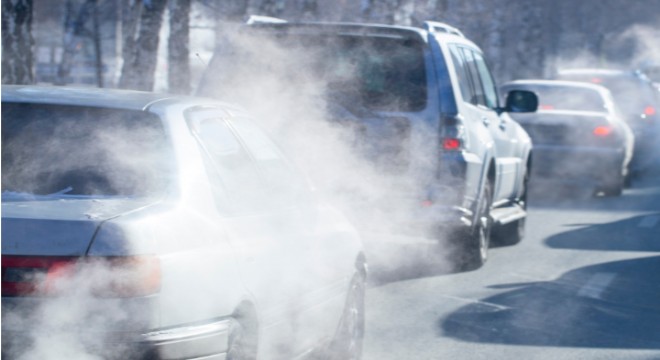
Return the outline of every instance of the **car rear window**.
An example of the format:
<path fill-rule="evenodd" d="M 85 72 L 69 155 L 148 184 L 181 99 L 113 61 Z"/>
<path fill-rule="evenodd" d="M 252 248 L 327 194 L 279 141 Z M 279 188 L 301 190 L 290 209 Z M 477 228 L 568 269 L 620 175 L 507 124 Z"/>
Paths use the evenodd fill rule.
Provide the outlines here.
<path fill-rule="evenodd" d="M 593 90 L 574 87 L 541 87 L 534 89 L 539 99 L 539 110 L 566 110 L 583 111 L 608 112 L 603 98 L 598 92 Z"/>
<path fill-rule="evenodd" d="M 382 111 L 414 111 L 423 109 L 426 105 L 426 76 L 423 53 L 420 43 L 416 41 L 398 39 L 371 37 L 342 36 L 335 38 L 320 39 L 313 43 L 324 47 L 315 60 L 325 77 L 331 95 L 359 100 L 363 106 L 371 110 Z"/>
<path fill-rule="evenodd" d="M 151 195 L 162 191 L 169 177 L 168 148 L 164 127 L 157 116 L 145 112 L 91 107 L 2 102 L 2 195 L 15 194 L 50 195 L 134 196 Z"/>
<path fill-rule="evenodd" d="M 427 94 L 427 82 L 424 55 L 424 44 L 421 39 L 347 34 L 268 34 L 258 33 L 257 40 L 238 41 L 232 45 L 232 50 L 219 54 L 212 65 L 214 69 L 210 76 L 215 77 L 214 86 L 220 84 L 229 89 L 244 86 L 247 80 L 258 87 L 269 86 L 269 75 L 277 81 L 303 88 L 308 81 L 320 82 L 329 100 L 350 109 L 358 107 L 373 111 L 418 111 L 426 108 Z M 254 46 L 255 42 L 262 46 Z"/>
<path fill-rule="evenodd" d="M 571 75 L 563 75 L 562 78 L 571 80 L 584 81 L 598 84 L 604 86 L 610 90 L 617 105 L 623 113 L 631 115 L 644 113 L 644 109 L 654 103 L 654 90 L 650 82 L 632 75 L 628 76 Z"/>

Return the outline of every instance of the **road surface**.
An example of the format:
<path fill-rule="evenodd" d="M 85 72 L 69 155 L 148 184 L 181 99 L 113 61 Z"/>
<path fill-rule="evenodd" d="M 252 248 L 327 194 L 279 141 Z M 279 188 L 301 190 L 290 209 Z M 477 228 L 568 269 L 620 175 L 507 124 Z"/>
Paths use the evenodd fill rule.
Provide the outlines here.
<path fill-rule="evenodd" d="M 538 193 L 531 203 L 525 239 L 519 245 L 491 249 L 488 262 L 480 270 L 456 274 L 443 274 L 435 270 L 388 272 L 383 261 L 372 264 L 374 278 L 379 278 L 367 291 L 367 317 L 364 360 L 415 359 L 660 359 L 660 175 L 654 174 L 640 179 L 620 197 L 611 198 L 579 196 L 566 200 Z M 415 263 L 420 254 L 410 254 L 409 263 Z"/>

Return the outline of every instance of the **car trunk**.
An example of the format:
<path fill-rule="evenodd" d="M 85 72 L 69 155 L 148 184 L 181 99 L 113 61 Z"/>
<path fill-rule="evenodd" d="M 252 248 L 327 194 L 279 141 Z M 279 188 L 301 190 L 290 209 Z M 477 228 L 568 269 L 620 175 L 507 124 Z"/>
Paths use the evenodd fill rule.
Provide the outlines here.
<path fill-rule="evenodd" d="M 3 201 L 2 208 L 2 255 L 49 256 L 84 256 L 91 245 L 98 227 L 106 220 L 118 216 L 145 206 L 150 202 L 146 200 L 98 198 L 79 199 L 62 197 L 53 199 L 33 201 Z"/>
<path fill-rule="evenodd" d="M 616 142 L 614 140 L 616 134 L 610 123 L 607 119 L 607 114 L 588 112 L 564 111 L 544 111 L 533 114 L 519 113 L 512 113 L 511 115 L 527 132 L 535 145 L 578 146 L 609 146 Z"/>

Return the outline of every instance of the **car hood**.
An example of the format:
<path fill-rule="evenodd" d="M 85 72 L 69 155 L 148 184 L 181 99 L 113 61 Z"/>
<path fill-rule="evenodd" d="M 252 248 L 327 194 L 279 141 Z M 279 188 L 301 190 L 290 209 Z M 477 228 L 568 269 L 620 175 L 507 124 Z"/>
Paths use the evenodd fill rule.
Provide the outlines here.
<path fill-rule="evenodd" d="M 125 198 L 96 198 L 92 199 L 70 198 L 24 199 L 6 201 L 3 197 L 2 208 L 2 255 L 82 256 L 87 252 L 100 225 L 107 220 L 148 206 L 156 200 Z"/>

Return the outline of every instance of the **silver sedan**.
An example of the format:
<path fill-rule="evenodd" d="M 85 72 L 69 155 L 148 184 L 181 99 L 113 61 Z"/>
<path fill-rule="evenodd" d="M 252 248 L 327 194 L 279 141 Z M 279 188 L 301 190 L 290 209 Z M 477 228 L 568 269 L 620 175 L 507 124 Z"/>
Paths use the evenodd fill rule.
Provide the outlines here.
<path fill-rule="evenodd" d="M 115 90 L 2 86 L 2 357 L 56 358 L 98 355 L 109 358 L 210 359 L 291 359 L 306 353 L 341 359 L 359 359 L 361 351 L 366 264 L 358 234 L 341 213 L 317 199 L 306 180 L 241 109 L 211 100 Z"/>

